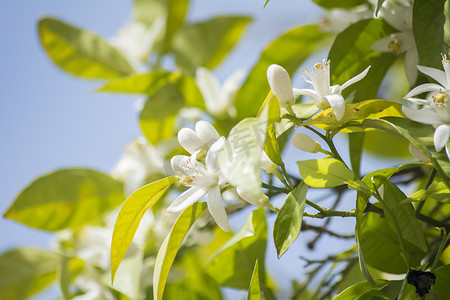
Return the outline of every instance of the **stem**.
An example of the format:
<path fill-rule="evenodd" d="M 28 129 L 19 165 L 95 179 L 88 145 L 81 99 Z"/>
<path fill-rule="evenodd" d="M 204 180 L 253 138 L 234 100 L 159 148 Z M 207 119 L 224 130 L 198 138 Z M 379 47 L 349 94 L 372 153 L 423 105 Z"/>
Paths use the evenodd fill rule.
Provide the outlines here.
<path fill-rule="evenodd" d="M 347 211 L 339 211 L 331 210 L 328 210 L 314 214 L 306 213 L 302 214 L 307 217 L 323 219 L 329 217 L 339 216 L 340 217 L 355 217 L 355 210 Z"/>
<path fill-rule="evenodd" d="M 262 183 L 262 187 L 265 188 L 282 193 L 288 194 L 290 191 L 288 189 L 284 188 L 277 187 L 269 184 L 267 184 L 263 182 Z"/>
<path fill-rule="evenodd" d="M 345 162 L 340 155 L 337 150 L 331 138 L 330 138 L 325 135 L 324 135 L 315 129 L 310 126 L 303 126 L 313 132 L 326 142 L 330 149 L 330 150 L 334 157 L 342 162 L 347 166 Z"/>
<path fill-rule="evenodd" d="M 431 269 L 431 272 L 434 272 L 435 269 L 442 253 L 450 239 L 450 233 L 448 233 L 444 230 L 441 231 L 442 240 L 436 255 L 433 262 Z"/>
<path fill-rule="evenodd" d="M 281 166 L 283 173 L 286 178 L 288 185 L 292 191 L 295 188 L 290 179 L 284 164 L 284 162 Z"/>

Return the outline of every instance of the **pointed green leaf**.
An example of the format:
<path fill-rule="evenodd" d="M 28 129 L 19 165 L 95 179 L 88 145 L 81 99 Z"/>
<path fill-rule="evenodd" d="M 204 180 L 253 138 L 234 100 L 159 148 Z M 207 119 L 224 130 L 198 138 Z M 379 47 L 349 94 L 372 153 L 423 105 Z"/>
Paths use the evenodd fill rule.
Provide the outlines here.
<path fill-rule="evenodd" d="M 302 220 L 306 199 L 306 194 L 308 186 L 302 181 L 293 191 L 289 193 L 275 220 L 273 232 L 275 246 L 277 250 L 278 258 L 280 258 L 297 238 L 301 229 Z"/>
<path fill-rule="evenodd" d="M 207 206 L 203 201 L 202 203 L 195 203 L 183 211 L 176 221 L 168 235 L 163 242 L 158 252 L 155 263 L 153 278 L 153 297 L 158 300 L 162 299 L 165 286 L 169 272 L 183 240 L 191 227 L 203 211 L 205 211 Z"/>
<path fill-rule="evenodd" d="M 168 177 L 149 184 L 142 187 L 129 196 L 122 207 L 115 223 L 111 245 L 111 282 L 113 282 L 116 271 L 128 248 L 132 240 L 142 218 L 145 212 L 153 206 L 160 198 L 171 184 L 179 180 L 174 177 Z"/>
<path fill-rule="evenodd" d="M 242 119 L 247 117 L 251 117 L 257 114 L 259 108 L 270 90 L 266 77 L 267 69 L 271 64 L 277 64 L 282 66 L 292 75 L 304 61 L 308 58 L 312 51 L 324 45 L 327 38 L 328 34 L 321 32 L 316 25 L 306 25 L 291 30 L 278 37 L 269 44 L 264 50 L 259 59 L 258 63 L 254 66 L 240 90 L 238 91 L 235 102 L 238 119 Z"/>
<path fill-rule="evenodd" d="M 362 0 L 313 0 L 313 2 L 325 8 L 349 8 L 360 5 L 366 3 Z"/>
<path fill-rule="evenodd" d="M 208 264 L 208 273 L 217 281 L 219 285 L 242 289 L 247 289 L 249 285 L 252 276 L 254 265 L 257 259 L 260 263 L 260 266 L 264 266 L 266 248 L 267 232 L 267 226 L 263 209 L 257 209 L 249 216 L 246 222 L 238 233 L 233 236 L 210 260 Z M 259 277 L 262 288 L 264 285 L 264 268 L 259 268 Z"/>
<path fill-rule="evenodd" d="M 371 299 L 376 296 L 385 298 L 386 297 L 381 290 L 384 287 L 388 285 L 381 280 L 377 280 L 376 283 L 380 286 L 375 286 L 368 282 L 361 282 L 353 285 L 349 287 L 332 299 L 334 300 L 356 300 Z"/>
<path fill-rule="evenodd" d="M 258 259 L 256 259 L 255 265 L 251 279 L 248 293 L 247 300 L 262 300 L 261 289 L 259 279 L 258 263 Z"/>
<path fill-rule="evenodd" d="M 357 178 L 361 177 L 360 176 L 360 167 L 363 149 L 364 139 L 364 134 L 366 133 L 350 133 L 348 137 L 349 143 L 349 150 L 351 165 L 351 167 Z"/>
<path fill-rule="evenodd" d="M 447 264 L 436 269 L 435 271 L 436 279 L 433 289 L 440 297 L 440 299 L 446 299 L 450 293 L 450 287 L 449 283 L 450 273 L 450 264 Z"/>
<path fill-rule="evenodd" d="M 403 281 L 401 289 L 399 294 L 397 300 L 415 300 L 416 298 L 416 288 L 412 285 L 408 284 L 407 279 L 406 277 Z"/>
<path fill-rule="evenodd" d="M 40 20 L 38 27 L 42 45 L 52 60 L 60 67 L 66 71 L 73 74 L 84 78 L 99 79 L 105 79 L 118 77 L 135 72 L 125 58 L 113 47 L 100 37 L 67 24 L 59 20 L 47 17 Z"/>
<path fill-rule="evenodd" d="M 112 209 L 121 204 L 124 198 L 122 182 L 100 172 L 87 169 L 75 168 L 73 169 L 65 169 L 56 171 L 38 178 L 22 191 L 9 208 L 4 216 L 24 224 L 31 227 L 49 231 L 56 231 L 68 228 L 76 228 L 94 220 L 104 213 Z"/>
<path fill-rule="evenodd" d="M 186 25 L 178 30 L 175 34 L 172 41 L 172 45 L 175 55 L 175 59 L 178 66 L 189 73 L 193 72 L 196 67 L 203 66 L 210 69 L 214 68 L 221 63 L 228 53 L 238 41 L 247 25 L 251 21 L 251 17 L 233 16 L 220 16 L 203 22 Z"/>
<path fill-rule="evenodd" d="M 70 288 L 70 285 L 75 282 L 76 277 L 80 274 L 83 269 L 84 260 L 76 257 L 69 257 L 65 255 L 61 254 L 59 257 L 59 265 L 57 271 L 57 278 L 63 299 L 68 300 L 72 299 Z"/>
<path fill-rule="evenodd" d="M 297 162 L 299 167 L 299 171 L 304 181 L 308 186 L 318 188 L 328 188 L 335 187 L 341 185 L 350 183 L 355 177 L 354 173 L 346 167 L 344 163 L 335 159 L 325 158 L 323 159 L 301 161 Z"/>
<path fill-rule="evenodd" d="M 0 255 L 0 298 L 3 299 L 19 300 L 26 299 L 45 288 L 55 281 L 59 260 L 57 254 L 39 249 L 25 248 L 6 251 Z"/>
<path fill-rule="evenodd" d="M 189 0 L 168 0 L 168 9 L 165 34 L 164 35 L 163 52 L 161 53 L 166 53 L 170 51 L 172 39 L 177 30 L 178 30 L 182 27 L 188 8 L 189 4 Z"/>

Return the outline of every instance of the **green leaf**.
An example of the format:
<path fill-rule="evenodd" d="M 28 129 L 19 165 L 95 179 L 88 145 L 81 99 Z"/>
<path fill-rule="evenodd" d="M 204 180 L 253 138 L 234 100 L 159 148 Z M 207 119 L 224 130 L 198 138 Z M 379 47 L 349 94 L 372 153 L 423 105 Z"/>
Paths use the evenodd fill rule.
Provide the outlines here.
<path fill-rule="evenodd" d="M 385 22 L 381 19 L 371 19 L 369 20 L 363 20 L 351 25 L 342 32 L 338 34 L 330 50 L 328 58 L 331 62 L 330 68 L 331 82 L 340 85 L 360 73 L 370 65 L 371 68 L 365 78 L 344 91 L 344 96 L 349 95 L 352 91 L 356 90 L 354 97 L 354 102 L 359 102 L 362 100 L 375 98 L 379 87 L 384 76 L 389 68 L 395 60 L 395 55 L 390 53 L 382 53 L 371 50 L 371 45 L 376 41 L 392 33 L 392 28 Z"/>
<path fill-rule="evenodd" d="M 373 128 L 394 133 L 395 134 L 401 136 L 407 140 L 420 150 L 423 154 L 429 158 L 431 162 L 438 172 L 447 186 L 450 187 L 450 163 L 446 155 L 442 153 L 436 153 L 433 142 L 434 128 L 431 126 L 417 123 L 406 119 L 394 118 L 390 118 L 385 120 L 380 119 L 376 120 L 372 119 L 365 120 L 360 124 L 364 128 Z"/>
<path fill-rule="evenodd" d="M 161 140 L 165 140 L 172 137 L 175 130 L 175 120 L 178 112 L 185 104 L 182 95 L 179 93 L 174 84 L 168 84 L 153 95 L 148 98 L 141 112 L 139 117 L 141 130 L 146 138 L 151 144 L 155 144 Z"/>
<path fill-rule="evenodd" d="M 265 8 L 269 1 L 270 0 L 266 0 L 263 6 L 263 10 Z"/>
<path fill-rule="evenodd" d="M 252 195 L 257 195 L 261 193 L 260 162 L 261 153 L 265 141 L 267 122 L 259 118 L 248 118 L 239 122 L 230 132 L 227 139 L 227 143 L 223 149 L 217 154 L 217 163 L 222 172 L 223 176 L 234 186 L 240 187 Z"/>
<path fill-rule="evenodd" d="M 165 71 L 157 71 L 149 73 L 134 75 L 111 80 L 109 81 L 103 86 L 96 91 L 101 92 L 126 93 L 141 94 L 148 95 L 148 96 L 152 95 L 163 87 L 170 82 L 174 82 L 179 79 L 180 75 L 179 73 L 172 73 Z"/>
<path fill-rule="evenodd" d="M 384 188 L 383 191 L 383 205 L 386 205 L 389 210 L 393 212 L 394 221 L 390 218 L 390 214 L 384 214 L 392 230 L 396 230 L 392 222 L 397 222 L 399 226 L 401 235 L 404 239 L 415 245 L 424 252 L 428 252 L 428 249 L 423 231 L 418 221 L 415 216 L 415 211 L 411 203 L 402 201 L 407 198 L 401 190 L 388 180 L 383 181 Z"/>
<path fill-rule="evenodd" d="M 55 281 L 59 261 L 58 256 L 54 253 L 38 249 L 26 248 L 20 248 L 7 251 L 0 255 L 0 268 L 1 272 L 0 279 L 0 298 L 6 300 L 17 300 L 26 299 L 45 288 Z"/>
<path fill-rule="evenodd" d="M 408 284 L 407 279 L 406 277 L 403 281 L 401 289 L 399 294 L 397 300 L 415 300 L 416 298 L 416 288 L 412 285 Z"/>
<path fill-rule="evenodd" d="M 352 182 L 355 176 L 353 172 L 346 167 L 344 163 L 335 159 L 326 158 L 322 159 L 302 161 L 297 162 L 301 176 L 302 176 L 303 180 L 308 186 L 316 188 L 329 188 L 334 187 Z"/>
<path fill-rule="evenodd" d="M 72 299 L 70 288 L 71 283 L 73 283 L 78 275 L 80 274 L 83 268 L 84 261 L 82 259 L 75 257 L 70 257 L 60 254 L 60 260 L 59 265 L 57 271 L 57 277 L 63 300 L 68 300 Z"/>
<path fill-rule="evenodd" d="M 144 23 L 148 26 L 151 26 L 157 17 L 162 16 L 167 16 L 168 2 L 170 1 L 164 0 L 134 0 L 134 5 L 133 9 L 134 15 L 134 19 L 138 22 Z"/>
<path fill-rule="evenodd" d="M 438 0 L 417 0 L 414 1 L 412 25 L 415 42 L 419 56 L 420 64 L 425 66 L 442 69 L 441 57 L 441 53 L 444 54 L 450 55 L 449 47 L 450 45 L 450 30 L 448 26 L 449 20 L 449 5 L 448 1 Z"/>
<path fill-rule="evenodd" d="M 260 283 L 259 282 L 258 260 L 259 259 L 256 259 L 255 265 L 251 279 L 248 294 L 247 300 L 262 300 Z"/>
<path fill-rule="evenodd" d="M 202 110 L 206 110 L 205 102 L 204 101 L 203 96 L 200 91 L 194 79 L 189 76 L 183 75 L 176 83 L 176 87 L 183 98 L 185 103 L 190 106 L 196 107 Z"/>
<path fill-rule="evenodd" d="M 357 178 L 361 177 L 360 176 L 360 167 L 363 149 L 365 134 L 366 133 L 350 133 L 348 137 L 349 141 L 349 150 L 351 165 L 351 167 Z"/>
<path fill-rule="evenodd" d="M 268 122 L 266 134 L 266 138 L 264 146 L 264 149 L 269 158 L 277 165 L 283 165 L 283 160 L 282 160 L 280 148 L 277 141 L 276 128 L 277 122 L 280 117 L 280 107 L 278 99 L 275 97 L 271 97 L 268 106 Z"/>
<path fill-rule="evenodd" d="M 312 51 L 324 45 L 328 34 L 320 31 L 316 25 L 307 25 L 293 29 L 278 37 L 274 40 L 265 48 L 258 61 L 251 71 L 243 85 L 236 95 L 235 104 L 238 119 L 242 119 L 247 117 L 251 117 L 257 114 L 259 108 L 270 90 L 266 77 L 267 69 L 271 64 L 277 64 L 282 66 L 292 75 L 304 61 L 308 58 Z"/>
<path fill-rule="evenodd" d="M 332 299 L 335 300 L 356 300 L 371 299 L 376 296 L 381 297 L 385 297 L 384 293 L 379 290 L 388 285 L 382 280 L 377 280 L 376 282 L 379 286 L 375 286 L 368 282 L 363 282 L 357 283 L 349 287 Z"/>
<path fill-rule="evenodd" d="M 24 224 L 31 227 L 49 231 L 56 231 L 68 228 L 77 228 L 89 222 L 94 220 L 106 212 L 121 204 L 124 198 L 122 182 L 100 172 L 88 169 L 75 168 L 73 169 L 65 169 L 56 171 L 38 178 L 22 191 L 8 209 L 4 216 Z"/>
<path fill-rule="evenodd" d="M 373 100 L 369 100 L 353 104 L 346 104 L 345 111 L 343 118 L 338 122 L 331 108 L 322 111 L 309 120 L 302 123 L 302 126 L 312 125 L 330 131 L 342 128 L 341 132 L 353 132 L 362 131 L 359 124 L 366 119 L 378 119 L 388 117 L 404 117 L 401 108 L 400 104 L 383 100 Z M 356 127 L 354 130 L 347 128 L 351 126 Z M 351 125 L 346 125 L 346 124 L 351 122 Z"/>
<path fill-rule="evenodd" d="M 219 285 L 242 289 L 247 289 L 251 280 L 255 263 L 258 258 L 261 266 L 264 266 L 266 248 L 267 230 L 267 226 L 264 213 L 264 209 L 257 209 L 250 215 L 240 231 L 231 238 L 210 260 L 208 264 L 208 273 L 217 281 Z M 264 267 L 259 270 L 259 278 L 263 287 L 264 285 Z"/>
<path fill-rule="evenodd" d="M 125 257 L 121 261 L 120 265 L 117 270 L 114 277 L 114 289 L 120 292 L 125 295 L 131 299 L 139 299 L 141 291 L 141 286 L 143 270 L 145 266 L 144 263 L 144 249 L 141 247 L 133 247 L 127 250 Z M 105 283 L 108 282 L 109 278 L 105 278 Z"/>
<path fill-rule="evenodd" d="M 168 235 L 163 242 L 156 258 L 153 276 L 153 297 L 158 300 L 162 299 L 165 286 L 171 267 L 183 240 L 191 227 L 203 211 L 205 211 L 207 206 L 203 201 L 202 203 L 195 203 L 183 211 L 176 221 Z"/>
<path fill-rule="evenodd" d="M 201 66 L 212 69 L 219 65 L 228 53 L 238 41 L 247 25 L 251 21 L 251 17 L 235 16 L 220 16 L 204 22 L 186 25 L 178 30 L 173 37 L 172 46 L 174 52 L 177 65 L 180 68 L 188 72 L 188 74 L 193 72 L 195 68 Z"/>
<path fill-rule="evenodd" d="M 111 282 L 113 282 L 116 271 L 128 248 L 132 240 L 140 222 L 145 212 L 153 206 L 160 198 L 171 184 L 179 180 L 174 177 L 168 177 L 149 184 L 142 187 L 129 196 L 122 207 L 115 223 L 111 245 Z"/>
<path fill-rule="evenodd" d="M 433 288 L 440 297 L 440 299 L 446 299 L 450 293 L 450 285 L 448 284 L 450 276 L 450 264 L 448 264 L 438 268 L 435 270 L 436 280 L 434 285 Z"/>
<path fill-rule="evenodd" d="M 375 14 L 377 16 L 378 16 L 379 10 L 380 10 L 382 6 L 385 1 L 386 0 L 378 0 L 377 3 Z"/>
<path fill-rule="evenodd" d="M 73 74 L 84 78 L 97 79 L 106 79 L 118 77 L 135 72 L 125 58 L 113 47 L 100 37 L 67 24 L 59 20 L 47 17 L 40 20 L 38 26 L 41 42 L 51 59 L 60 67 L 66 71 Z"/>
<path fill-rule="evenodd" d="M 302 220 L 306 199 L 306 194 L 308 186 L 302 181 L 293 191 L 289 193 L 275 220 L 273 232 L 275 245 L 279 259 L 290 246 L 297 238 L 301 229 Z"/>
<path fill-rule="evenodd" d="M 165 35 L 164 36 L 163 53 L 169 52 L 173 36 L 182 26 L 186 15 L 189 3 L 189 0 L 169 0 L 168 7 L 168 11 L 167 18 Z"/>
<path fill-rule="evenodd" d="M 365 3 L 365 1 L 361 0 L 313 0 L 313 2 L 325 8 L 349 8 L 360 5 Z"/>

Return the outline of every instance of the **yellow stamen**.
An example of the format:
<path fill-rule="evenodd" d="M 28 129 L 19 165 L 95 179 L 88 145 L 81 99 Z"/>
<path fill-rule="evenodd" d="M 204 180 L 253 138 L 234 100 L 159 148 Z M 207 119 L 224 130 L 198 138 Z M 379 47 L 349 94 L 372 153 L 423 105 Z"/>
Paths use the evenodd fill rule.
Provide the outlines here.
<path fill-rule="evenodd" d="M 393 39 L 393 40 L 389 42 L 388 47 L 389 50 L 393 53 L 397 55 L 401 54 L 400 53 L 400 50 L 402 45 L 401 41 L 397 39 Z"/>
<path fill-rule="evenodd" d="M 446 93 L 439 91 L 439 92 L 436 96 L 432 96 L 433 101 L 437 106 L 441 107 L 445 107 L 447 105 L 448 101 Z"/>

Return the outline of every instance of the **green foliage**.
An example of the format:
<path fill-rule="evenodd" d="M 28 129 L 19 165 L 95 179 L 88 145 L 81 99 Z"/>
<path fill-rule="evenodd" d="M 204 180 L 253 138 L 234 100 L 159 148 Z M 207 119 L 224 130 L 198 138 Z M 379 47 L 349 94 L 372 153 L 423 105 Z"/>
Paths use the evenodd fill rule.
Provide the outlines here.
<path fill-rule="evenodd" d="M 266 76 L 267 68 L 272 64 L 277 64 L 282 66 L 291 74 L 308 58 L 312 51 L 322 46 L 329 35 L 320 31 L 316 25 L 305 25 L 291 30 L 285 33 L 274 40 L 264 49 L 257 63 L 252 69 L 243 85 L 236 96 L 235 104 L 238 119 L 255 116 L 264 99 L 270 90 Z"/>
<path fill-rule="evenodd" d="M 450 278 L 450 264 L 447 264 L 436 269 L 435 273 L 436 277 L 436 281 L 433 287 L 433 290 L 439 295 L 441 299 L 444 299 L 450 295 L 450 286 L 448 283 L 448 278 Z"/>
<path fill-rule="evenodd" d="M 0 277 L 0 298 L 3 300 L 16 300 L 27 299 L 45 288 L 55 281 L 59 260 L 57 254 L 39 249 L 25 248 L 20 248 L 5 252 L 0 255 L 0 269 L 2 273 Z"/>
<path fill-rule="evenodd" d="M 381 289 L 387 285 L 384 282 L 380 280 L 377 281 L 378 286 L 375 286 L 368 282 L 361 282 L 353 285 L 344 290 L 340 294 L 333 298 L 333 300 L 354 300 L 373 299 L 375 296 L 384 298 L 385 296 Z"/>
<path fill-rule="evenodd" d="M 39 21 L 38 27 L 42 45 L 51 59 L 60 67 L 64 70 L 75 75 L 85 78 L 94 79 L 105 79 L 114 78 L 133 73 L 133 69 L 126 59 L 113 47 L 100 37 L 88 32 L 67 24 L 59 20 L 52 18 L 44 18 Z"/>
<path fill-rule="evenodd" d="M 297 238 L 300 232 L 306 199 L 306 194 L 308 186 L 302 182 L 290 193 L 289 193 L 282 207 L 278 213 L 276 220 L 275 220 L 273 232 L 275 245 L 279 259 L 290 246 Z"/>
<path fill-rule="evenodd" d="M 264 266 L 266 248 L 267 232 L 267 226 L 263 209 L 257 209 L 250 215 L 240 231 L 233 236 L 222 248 L 213 255 L 208 264 L 208 271 L 213 278 L 221 285 L 241 289 L 247 289 L 250 283 L 255 263 L 257 259 L 261 267 Z M 263 268 L 259 268 L 259 280 L 264 287 L 265 272 Z"/>
<path fill-rule="evenodd" d="M 172 46 L 174 51 L 177 66 L 189 74 L 193 72 L 194 68 L 201 66 L 212 69 L 219 65 L 228 53 L 237 43 L 246 27 L 251 20 L 249 17 L 227 16 L 221 16 L 204 22 L 186 25 L 178 30 L 173 38 Z"/>
<path fill-rule="evenodd" d="M 38 178 L 22 191 L 3 216 L 22 223 L 31 227 L 49 231 L 56 231 L 68 228 L 80 228 L 81 226 L 93 221 L 106 212 L 111 210 L 119 205 L 124 200 L 123 189 L 123 184 L 119 181 L 107 175 L 97 171 L 86 169 L 65 169 L 56 171 Z"/>
<path fill-rule="evenodd" d="M 111 280 L 113 283 L 115 273 L 131 242 L 141 220 L 145 212 L 153 206 L 160 198 L 171 184 L 179 180 L 173 177 L 172 177 L 168 177 L 142 187 L 129 196 L 120 211 L 115 224 L 111 246 Z"/>
<path fill-rule="evenodd" d="M 335 187 L 341 185 L 350 183 L 354 180 L 355 176 L 353 172 L 346 167 L 345 164 L 338 160 L 326 158 L 324 159 L 310 160 L 297 162 L 301 176 L 302 176 L 303 180 L 308 186 L 316 188 L 328 188 Z"/>
<path fill-rule="evenodd" d="M 249 289 L 247 300 L 262 300 L 260 283 L 259 280 L 258 261 L 259 260 L 256 260 L 255 265 L 251 279 Z"/>
<path fill-rule="evenodd" d="M 414 0 L 413 15 L 413 31 L 418 53 L 419 53 L 419 61 L 421 65 L 441 69 L 441 53 L 444 54 L 450 55 L 450 31 L 448 26 L 449 18 L 449 5 L 448 1 L 436 0 Z"/>
<path fill-rule="evenodd" d="M 189 207 L 180 215 L 162 244 L 156 258 L 153 277 L 153 295 L 154 299 L 162 299 L 165 285 L 171 267 L 183 240 L 191 227 L 200 215 L 206 208 L 206 203 L 195 203 Z"/>
<path fill-rule="evenodd" d="M 313 0 L 313 2 L 325 8 L 349 8 L 360 5 L 365 3 L 365 1 L 363 0 Z"/>

